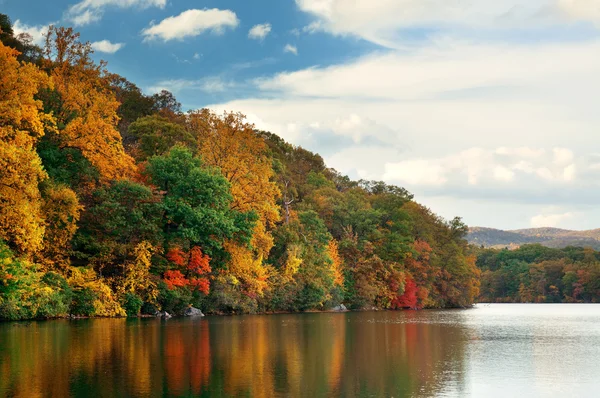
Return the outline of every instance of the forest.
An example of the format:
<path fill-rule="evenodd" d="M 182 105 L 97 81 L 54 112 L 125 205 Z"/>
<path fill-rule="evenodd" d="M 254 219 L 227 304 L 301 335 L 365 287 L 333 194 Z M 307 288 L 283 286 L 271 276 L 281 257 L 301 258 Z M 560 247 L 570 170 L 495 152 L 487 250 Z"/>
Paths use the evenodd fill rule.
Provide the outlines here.
<path fill-rule="evenodd" d="M 479 301 L 486 302 L 558 303 L 563 302 L 573 303 L 584 302 L 600 302 L 600 253 L 590 248 L 575 247 L 571 246 L 560 249 L 546 247 L 539 244 L 522 245 L 517 250 L 477 249 L 477 264 L 481 271 L 481 293 Z"/>
<path fill-rule="evenodd" d="M 9 320 L 83 316 L 135 316 L 163 311 L 180 314 L 191 305 L 212 314 L 326 310 L 342 303 L 351 309 L 374 308 L 382 309 L 464 307 L 471 305 L 479 294 L 479 273 L 464 237 L 468 229 L 458 217 L 448 222 L 413 200 L 412 195 L 402 188 L 375 181 L 353 181 L 327 166 L 319 155 L 290 144 L 273 133 L 258 130 L 239 113 L 216 114 L 207 109 L 185 111 L 170 91 L 147 95 L 125 78 L 109 72 L 106 63 L 92 60 L 93 50 L 71 28 L 50 27 L 44 48 L 36 46 L 27 34 L 14 35 L 9 17 L 0 14 L 0 318 Z"/>
<path fill-rule="evenodd" d="M 464 308 L 478 302 L 600 302 L 600 253 L 589 248 L 573 247 L 558 249 L 528 243 L 515 250 L 469 246 L 465 239 L 468 229 L 461 219 L 445 220 L 417 202 L 406 189 L 377 181 L 354 181 L 326 165 L 320 155 L 288 143 L 274 133 L 258 130 L 236 111 L 217 114 L 207 109 L 185 111 L 172 93 L 164 91 L 149 96 L 126 78 L 109 72 L 106 63 L 93 61 L 93 49 L 70 28 L 50 27 L 44 48 L 37 47 L 27 34 L 14 35 L 9 17 L 0 13 L 0 319 L 10 320 L 97 316 L 102 317 L 152 315 L 159 311 L 180 314 L 192 305 L 209 314 L 264 313 L 327 310 L 342 304 L 351 309 Z"/>

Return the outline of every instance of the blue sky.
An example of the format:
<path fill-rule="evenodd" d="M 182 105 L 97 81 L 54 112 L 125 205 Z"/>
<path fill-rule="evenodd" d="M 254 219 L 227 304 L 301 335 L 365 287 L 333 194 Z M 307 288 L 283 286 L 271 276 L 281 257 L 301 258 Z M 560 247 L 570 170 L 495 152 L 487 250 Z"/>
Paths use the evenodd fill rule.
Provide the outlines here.
<path fill-rule="evenodd" d="M 271 0 L 239 1 L 145 0 L 0 0 L 0 11 L 11 16 L 17 31 L 31 33 L 36 39 L 49 23 L 72 26 L 97 48 L 96 57 L 109 61 L 109 69 L 128 78 L 148 93 L 164 88 L 173 91 L 186 108 L 209 107 L 217 111 L 232 110 L 244 112 L 257 127 L 272 131 L 291 142 L 322 154 L 329 165 L 352 177 L 382 180 L 408 188 L 421 201 L 448 219 L 459 214 L 469 224 L 509 229 L 534 226 L 554 226 L 578 229 L 600 228 L 600 114 L 597 110 L 600 93 L 600 4 L 597 0 Z"/>

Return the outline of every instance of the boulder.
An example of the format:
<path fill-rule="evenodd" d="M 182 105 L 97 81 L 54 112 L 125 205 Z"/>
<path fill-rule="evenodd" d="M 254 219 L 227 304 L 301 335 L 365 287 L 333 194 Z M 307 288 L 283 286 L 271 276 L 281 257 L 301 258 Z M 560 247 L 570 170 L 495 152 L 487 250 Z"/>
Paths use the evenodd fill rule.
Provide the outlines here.
<path fill-rule="evenodd" d="M 157 311 L 155 314 L 156 317 L 162 317 L 163 319 L 167 319 L 172 318 L 172 315 L 171 315 L 167 312 L 166 311 L 162 312 L 161 311 Z"/>
<path fill-rule="evenodd" d="M 184 316 L 189 317 L 198 316 L 203 317 L 204 315 L 201 310 L 198 309 L 193 307 L 188 307 L 184 312 Z"/>
<path fill-rule="evenodd" d="M 332 310 L 338 312 L 343 312 L 348 311 L 348 310 L 343 303 L 339 305 L 334 307 Z"/>

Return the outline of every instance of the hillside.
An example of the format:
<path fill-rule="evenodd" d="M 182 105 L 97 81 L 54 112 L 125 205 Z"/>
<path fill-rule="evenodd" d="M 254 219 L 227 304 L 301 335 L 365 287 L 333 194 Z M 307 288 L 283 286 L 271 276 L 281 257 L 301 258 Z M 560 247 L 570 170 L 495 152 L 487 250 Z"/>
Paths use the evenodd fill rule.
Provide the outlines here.
<path fill-rule="evenodd" d="M 337 307 L 381 309 L 467 307 L 474 303 L 479 293 L 479 273 L 464 237 L 468 228 L 457 218 L 447 221 L 413 200 L 413 196 L 403 188 L 376 181 L 355 181 L 327 166 L 320 155 L 286 142 L 274 133 L 256 130 L 241 113 L 227 112 L 219 115 L 208 109 L 184 110 L 173 94 L 165 90 L 147 97 L 134 83 L 105 69 L 106 63 L 94 64 L 91 43 L 83 43 L 71 28 L 50 27 L 45 50 L 36 49 L 31 63 L 21 52 L 2 43 L 19 43 L 7 27 L 0 36 L 0 303 L 0 320 L 42 319 L 74 316 L 105 317 L 188 314 L 191 306 L 209 314 L 326 310 Z"/>
<path fill-rule="evenodd" d="M 471 227 L 467 236 L 469 243 L 480 246 L 498 248 L 507 247 L 512 248 L 516 248 L 524 244 L 539 243 L 547 247 L 560 248 L 568 246 L 576 246 L 591 247 L 595 249 L 600 249 L 600 229 L 581 231 L 568 230 L 556 228 L 536 228 L 513 230 L 508 231 L 490 228 L 476 227 Z"/>

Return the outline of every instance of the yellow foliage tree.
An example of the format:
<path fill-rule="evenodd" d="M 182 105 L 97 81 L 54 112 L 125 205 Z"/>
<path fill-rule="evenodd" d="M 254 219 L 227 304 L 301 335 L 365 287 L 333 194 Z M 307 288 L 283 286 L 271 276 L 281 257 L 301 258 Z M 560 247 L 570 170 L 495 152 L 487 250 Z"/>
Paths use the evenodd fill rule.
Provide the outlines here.
<path fill-rule="evenodd" d="M 135 247 L 135 260 L 127 262 L 123 265 L 124 269 L 122 282 L 118 289 L 122 292 L 136 293 L 144 300 L 151 303 L 155 302 L 159 294 L 157 286 L 150 274 L 151 260 L 152 256 L 156 249 L 153 245 L 146 241 L 142 241 Z"/>
<path fill-rule="evenodd" d="M 93 304 L 94 312 L 90 315 L 107 317 L 122 316 L 126 316 L 126 312 L 121 306 L 116 295 L 110 287 L 110 286 L 104 283 L 105 279 L 99 278 L 95 271 L 90 268 L 71 267 L 71 274 L 67 281 L 74 290 L 87 289 L 94 295 Z"/>
<path fill-rule="evenodd" d="M 45 228 L 43 257 L 40 262 L 53 268 L 64 271 L 65 267 L 69 265 L 68 259 L 71 240 L 77 230 L 77 225 L 83 206 L 80 205 L 76 193 L 71 189 L 65 186 L 50 186 L 44 190 L 42 209 L 45 221 Z"/>
<path fill-rule="evenodd" d="M 78 149 L 87 160 L 97 168 L 103 179 L 118 179 L 130 176 L 134 173 L 135 167 L 133 159 L 125 153 L 117 126 L 119 119 L 117 112 L 119 105 L 114 93 L 110 89 L 110 76 L 105 69 L 105 63 L 95 64 L 90 57 L 93 51 L 89 43 L 80 43 L 78 34 L 70 28 L 59 28 L 51 27 L 47 35 L 45 52 L 47 64 L 54 82 L 56 92 L 60 98 L 54 108 L 60 128 L 61 146 Z M 56 103 L 56 98 L 49 98 L 47 102 Z"/>
<path fill-rule="evenodd" d="M 249 293 L 261 295 L 268 283 L 260 279 L 268 277 L 268 272 L 262 261 L 267 258 L 273 244 L 273 238 L 269 231 L 280 219 L 279 207 L 276 202 L 281 194 L 273 178 L 274 174 L 266 143 L 254 133 L 254 126 L 245 122 L 245 116 L 239 113 L 225 113 L 222 117 L 206 109 L 188 113 L 187 122 L 188 130 L 194 135 L 197 141 L 199 153 L 206 164 L 219 168 L 224 177 L 231 183 L 231 192 L 234 198 L 231 208 L 243 212 L 253 211 L 260 217 L 254 229 L 251 244 L 254 250 L 229 242 L 226 247 L 232 259 L 228 269 L 235 278 L 244 280 L 245 285 L 250 289 Z"/>
<path fill-rule="evenodd" d="M 242 291 L 249 296 L 255 298 L 263 295 L 265 291 L 269 286 L 267 281 L 269 277 L 269 268 L 262 264 L 262 258 L 254 256 L 252 252 L 245 247 L 231 242 L 226 242 L 224 246 L 226 250 L 230 255 L 230 260 L 226 271 L 229 277 L 241 285 Z"/>
<path fill-rule="evenodd" d="M 226 113 L 221 117 L 205 109 L 197 111 L 190 112 L 188 116 L 188 127 L 197 139 L 199 153 L 205 163 L 218 167 L 231 184 L 231 191 L 234 198 L 232 208 L 243 212 L 254 211 L 259 215 L 261 221 L 257 225 L 252 244 L 260 255 L 266 258 L 274 242 L 267 230 L 280 220 L 280 214 L 276 201 L 281 195 L 276 183 L 272 180 L 274 175 L 272 164 L 267 152 L 268 148 L 264 141 L 254 133 L 254 126 L 245 122 L 245 116 L 239 113 Z"/>
<path fill-rule="evenodd" d="M 332 261 L 331 266 L 332 273 L 334 277 L 334 284 L 340 287 L 344 285 L 344 279 L 342 267 L 342 259 L 339 253 L 338 248 L 338 244 L 335 239 L 331 239 L 328 245 L 327 252 L 328 255 Z"/>
<path fill-rule="evenodd" d="M 51 85 L 48 77 L 33 64 L 20 64 L 17 60 L 18 52 L 0 43 L 0 239 L 4 240 L 21 253 L 32 253 L 41 249 L 44 231 L 43 218 L 41 214 L 41 200 L 38 184 L 47 177 L 42 167 L 40 159 L 35 150 L 35 143 L 44 133 L 45 129 L 53 129 L 53 117 L 42 112 L 42 103 L 33 97 L 40 89 Z"/>
<path fill-rule="evenodd" d="M 281 273 L 284 282 L 288 283 L 294 280 L 294 276 L 298 271 L 303 261 L 300 254 L 300 247 L 296 245 L 291 245 L 288 249 L 286 254 L 287 254 L 286 260 L 284 265 L 282 268 Z"/>

